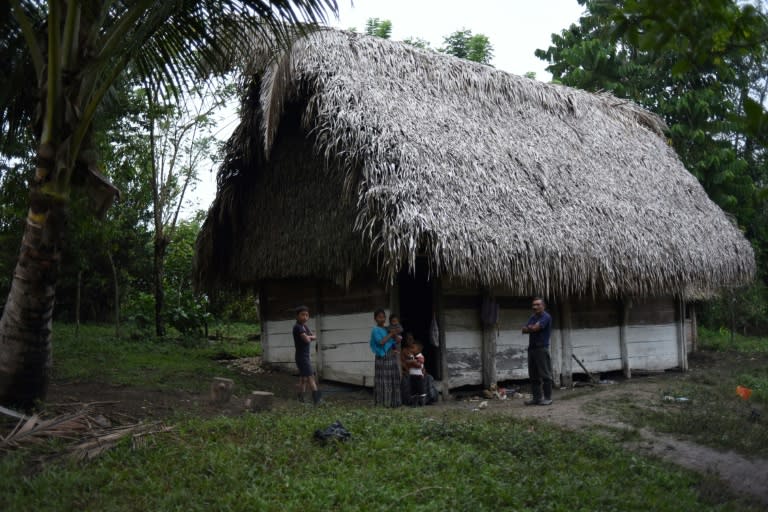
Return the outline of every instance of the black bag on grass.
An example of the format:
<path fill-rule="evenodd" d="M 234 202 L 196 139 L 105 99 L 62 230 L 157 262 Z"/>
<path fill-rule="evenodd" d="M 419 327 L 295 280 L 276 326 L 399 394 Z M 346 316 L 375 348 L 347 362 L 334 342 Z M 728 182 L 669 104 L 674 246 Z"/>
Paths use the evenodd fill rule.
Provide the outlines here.
<path fill-rule="evenodd" d="M 351 438 L 351 433 L 347 431 L 345 427 L 337 420 L 325 429 L 317 429 L 314 434 L 315 439 L 321 442 L 326 442 L 329 440 L 346 441 Z"/>

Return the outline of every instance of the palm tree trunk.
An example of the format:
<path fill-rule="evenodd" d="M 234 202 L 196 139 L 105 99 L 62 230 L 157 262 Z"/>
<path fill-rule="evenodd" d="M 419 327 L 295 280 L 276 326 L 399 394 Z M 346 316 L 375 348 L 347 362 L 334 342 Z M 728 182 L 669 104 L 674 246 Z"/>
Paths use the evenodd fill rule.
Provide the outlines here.
<path fill-rule="evenodd" d="M 10 291 L 0 322 L 0 403 L 29 408 L 46 396 L 52 365 L 51 341 L 52 321 L 59 264 L 66 214 L 66 204 L 51 197 L 33 194 L 22 241 L 21 248 Z"/>

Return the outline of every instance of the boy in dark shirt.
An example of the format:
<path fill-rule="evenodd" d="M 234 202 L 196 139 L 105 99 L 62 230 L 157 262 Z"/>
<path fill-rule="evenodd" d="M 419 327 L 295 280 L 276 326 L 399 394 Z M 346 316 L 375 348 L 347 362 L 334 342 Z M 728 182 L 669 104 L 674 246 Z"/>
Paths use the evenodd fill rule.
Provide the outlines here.
<path fill-rule="evenodd" d="M 310 346 L 311 342 L 316 340 L 316 336 L 314 335 L 306 324 L 309 319 L 309 309 L 305 306 L 300 306 L 296 308 L 296 323 L 293 328 L 292 332 L 295 346 L 295 361 L 299 371 L 298 398 L 300 402 L 304 402 L 304 394 L 309 386 L 311 390 L 314 404 L 317 405 L 321 400 L 321 394 L 315 381 L 310 359 Z"/>

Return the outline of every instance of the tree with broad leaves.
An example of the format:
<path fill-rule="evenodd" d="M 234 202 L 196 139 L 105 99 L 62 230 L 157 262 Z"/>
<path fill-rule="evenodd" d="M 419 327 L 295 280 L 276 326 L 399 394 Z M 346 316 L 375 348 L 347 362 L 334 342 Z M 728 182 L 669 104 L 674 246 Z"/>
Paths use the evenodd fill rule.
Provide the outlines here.
<path fill-rule="evenodd" d="M 482 34 L 473 34 L 471 30 L 464 29 L 455 32 L 444 38 L 444 46 L 438 51 L 445 53 L 461 58 L 489 65 L 493 59 L 494 49 L 488 37 Z"/>
<path fill-rule="evenodd" d="M 369 18 L 366 22 L 364 34 L 379 37 L 385 39 L 391 38 L 392 24 L 391 20 L 382 20 L 379 18 Z"/>
<path fill-rule="evenodd" d="M 28 407 L 45 396 L 50 376 L 52 318 L 62 242 L 65 238 L 68 206 L 73 196 L 84 194 L 96 215 L 104 215 L 118 191 L 101 173 L 92 141 L 92 122 L 113 84 L 128 69 L 149 81 L 179 87 L 188 79 L 187 70 L 193 71 L 199 80 L 231 68 L 233 56 L 240 55 L 257 33 L 278 42 L 289 40 L 296 24 L 324 20 L 326 10 L 337 11 L 336 0 L 10 0 L 0 3 L 0 58 L 6 78 L 0 90 L 0 151 L 29 127 L 36 155 L 36 167 L 29 188 L 29 205 L 18 261 L 0 322 L 0 403 Z"/>
<path fill-rule="evenodd" d="M 698 178 L 711 198 L 736 219 L 755 248 L 759 278 L 752 291 L 755 305 L 765 308 L 768 302 L 768 143 L 768 9 L 764 1 L 704 0 L 693 2 L 679 0 L 578 0 L 586 9 L 579 22 L 552 36 L 552 46 L 535 51 L 538 57 L 547 61 L 554 80 L 567 85 L 594 91 L 607 90 L 619 97 L 629 98 L 661 116 L 667 124 L 669 140 L 688 170 Z M 768 328 L 765 318 L 759 311 L 750 319 L 750 328 L 762 322 L 762 329 Z"/>

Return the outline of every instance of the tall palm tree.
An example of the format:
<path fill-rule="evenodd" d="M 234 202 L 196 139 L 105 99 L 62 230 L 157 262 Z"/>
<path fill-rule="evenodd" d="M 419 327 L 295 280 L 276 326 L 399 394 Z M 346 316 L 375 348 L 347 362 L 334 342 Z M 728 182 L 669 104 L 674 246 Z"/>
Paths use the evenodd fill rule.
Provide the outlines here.
<path fill-rule="evenodd" d="M 246 46 L 255 33 L 280 43 L 287 41 L 294 26 L 309 26 L 325 19 L 326 11 L 337 12 L 336 0 L 6 0 L 0 4 L 0 57 L 5 83 L 0 89 L 0 147 L 26 129 L 32 129 L 36 146 L 37 164 L 30 185 L 29 206 L 21 247 L 11 287 L 0 321 L 0 403 L 28 407 L 45 396 L 50 376 L 52 318 L 59 260 L 71 195 L 86 194 L 96 214 L 103 214 L 118 192 L 99 171 L 98 161 L 91 144 L 91 126 L 95 113 L 117 78 L 129 69 L 148 81 L 180 88 L 193 72 L 201 80 L 223 70 L 229 56 Z M 23 107 L 31 101 L 35 111 Z"/>

